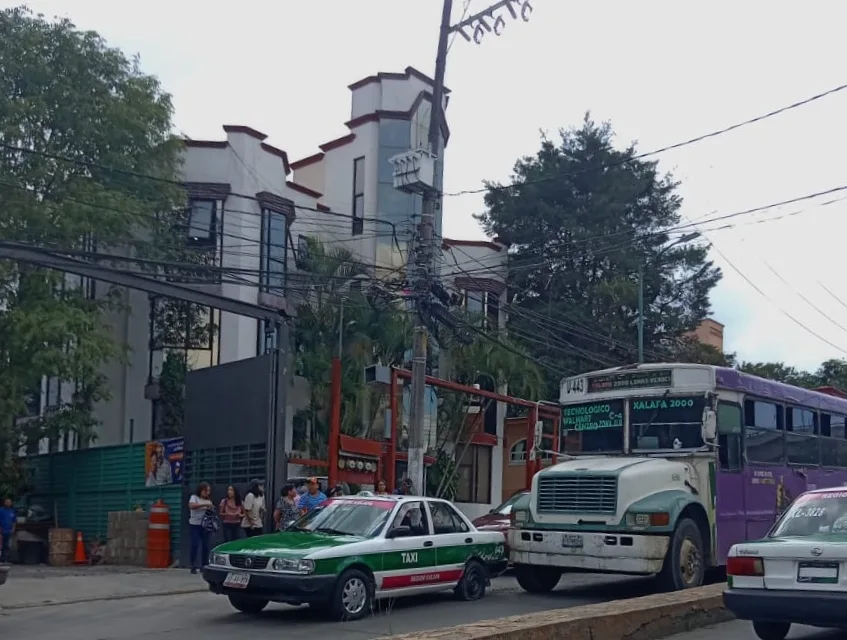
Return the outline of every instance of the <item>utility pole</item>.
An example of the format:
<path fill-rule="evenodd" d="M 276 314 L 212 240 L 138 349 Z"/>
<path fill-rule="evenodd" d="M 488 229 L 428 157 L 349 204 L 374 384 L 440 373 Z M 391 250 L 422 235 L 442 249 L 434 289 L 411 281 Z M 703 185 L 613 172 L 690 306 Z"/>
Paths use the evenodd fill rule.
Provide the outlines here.
<path fill-rule="evenodd" d="M 429 294 L 432 273 L 434 249 L 433 243 L 435 210 L 440 203 L 441 195 L 434 190 L 427 190 L 423 195 L 419 241 L 417 255 L 417 301 L 418 323 L 414 331 L 408 460 L 408 476 L 419 495 L 425 494 L 424 477 L 424 457 L 426 446 L 424 439 L 424 424 L 426 409 L 426 371 L 428 348 L 428 331 L 423 319 L 426 305 L 420 304 Z M 453 0 L 444 0 L 439 33 L 428 137 L 428 145 L 431 153 L 438 155 L 440 150 L 444 80 Z"/>
<path fill-rule="evenodd" d="M 426 448 L 424 437 L 424 424 L 426 412 L 426 369 L 428 349 L 428 330 L 425 322 L 428 307 L 426 303 L 430 295 L 433 275 L 434 237 L 434 217 L 441 204 L 441 191 L 434 188 L 424 190 L 415 264 L 413 270 L 418 322 L 414 332 L 409 427 L 408 476 L 419 495 L 425 494 L 424 475 L 424 455 Z M 443 0 L 442 13 L 439 32 L 428 137 L 429 152 L 437 157 L 435 162 L 444 162 L 440 156 L 442 136 L 444 81 L 450 34 L 456 31 L 467 40 L 479 44 L 487 32 L 500 36 L 505 26 L 505 19 L 495 13 L 501 9 L 507 9 L 513 19 L 520 18 L 527 22 L 533 8 L 528 0 L 500 0 L 484 10 L 468 17 L 455 25 L 451 25 L 453 0 Z M 468 35 L 467 30 L 472 30 L 472 35 Z"/>

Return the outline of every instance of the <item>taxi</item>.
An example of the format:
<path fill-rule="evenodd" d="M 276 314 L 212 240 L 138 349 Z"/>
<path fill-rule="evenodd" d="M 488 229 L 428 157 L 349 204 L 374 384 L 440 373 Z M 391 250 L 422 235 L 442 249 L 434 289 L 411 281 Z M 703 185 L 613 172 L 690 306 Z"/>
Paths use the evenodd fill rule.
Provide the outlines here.
<path fill-rule="evenodd" d="M 728 588 L 723 595 L 725 605 L 737 618 L 752 621 L 754 631 L 761 640 L 785 640 L 793 623 L 825 628 L 847 628 L 847 499 L 847 487 L 809 491 L 800 495 L 787 510 L 764 539 L 738 544 L 731 548 L 727 561 Z"/>
<path fill-rule="evenodd" d="M 480 531 L 447 500 L 414 496 L 359 495 L 330 498 L 281 532 L 228 542 L 216 547 L 202 573 L 212 593 L 226 595 L 234 608 L 245 613 L 259 613 L 271 602 L 312 605 L 324 609 L 336 620 L 356 620 L 369 614 L 375 601 L 452 589 L 459 599 L 470 601 L 484 597 L 491 577 L 503 572 L 507 566 L 502 532 Z"/>

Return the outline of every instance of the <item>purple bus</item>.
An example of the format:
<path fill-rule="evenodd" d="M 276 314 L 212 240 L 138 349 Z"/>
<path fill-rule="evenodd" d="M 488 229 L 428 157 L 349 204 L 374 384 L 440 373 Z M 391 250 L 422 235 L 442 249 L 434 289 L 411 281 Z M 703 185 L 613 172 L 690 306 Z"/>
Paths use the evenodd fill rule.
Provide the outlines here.
<path fill-rule="evenodd" d="M 682 589 L 701 585 L 707 568 L 723 565 L 732 544 L 762 537 L 794 497 L 806 490 L 847 485 L 847 399 L 767 380 L 726 368 L 689 364 L 649 364 L 598 371 L 562 380 L 560 398 L 562 408 L 560 450 L 565 460 L 538 473 L 533 479 L 530 496 L 514 506 L 509 536 L 510 558 L 521 586 L 532 593 L 553 589 L 564 572 L 585 571 L 658 576 L 667 589 Z"/>

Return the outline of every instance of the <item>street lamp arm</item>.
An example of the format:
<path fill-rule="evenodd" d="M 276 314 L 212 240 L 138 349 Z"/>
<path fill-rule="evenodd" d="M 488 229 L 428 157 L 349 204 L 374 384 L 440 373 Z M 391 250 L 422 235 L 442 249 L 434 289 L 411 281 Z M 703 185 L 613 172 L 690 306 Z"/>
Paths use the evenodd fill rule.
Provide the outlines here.
<path fill-rule="evenodd" d="M 501 9 L 507 9 L 513 19 L 521 19 L 526 23 L 534 9 L 528 0 L 501 0 L 487 8 L 470 16 L 463 20 L 449 27 L 449 33 L 459 32 L 466 41 L 480 44 L 484 35 L 492 32 L 497 36 L 501 35 L 506 23 L 502 15 L 494 16 L 495 12 Z M 467 34 L 469 29 L 473 35 Z"/>

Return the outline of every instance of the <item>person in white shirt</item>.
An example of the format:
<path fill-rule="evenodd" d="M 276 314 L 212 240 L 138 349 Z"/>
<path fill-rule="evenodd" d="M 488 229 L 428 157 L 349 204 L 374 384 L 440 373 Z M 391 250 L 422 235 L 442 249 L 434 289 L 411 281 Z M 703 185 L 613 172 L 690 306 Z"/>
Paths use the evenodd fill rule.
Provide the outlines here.
<path fill-rule="evenodd" d="M 250 489 L 243 501 L 244 513 L 244 517 L 242 521 L 242 527 L 245 531 L 245 536 L 250 537 L 263 534 L 263 520 L 265 513 L 264 482 L 257 479 L 252 481 Z"/>
<path fill-rule="evenodd" d="M 190 553 L 191 573 L 194 574 L 208 562 L 209 542 L 209 535 L 203 528 L 203 517 L 207 511 L 214 508 L 211 498 L 211 485 L 206 482 L 200 482 L 195 493 L 190 496 L 189 503 Z M 197 561 L 199 555 L 199 564 Z"/>

